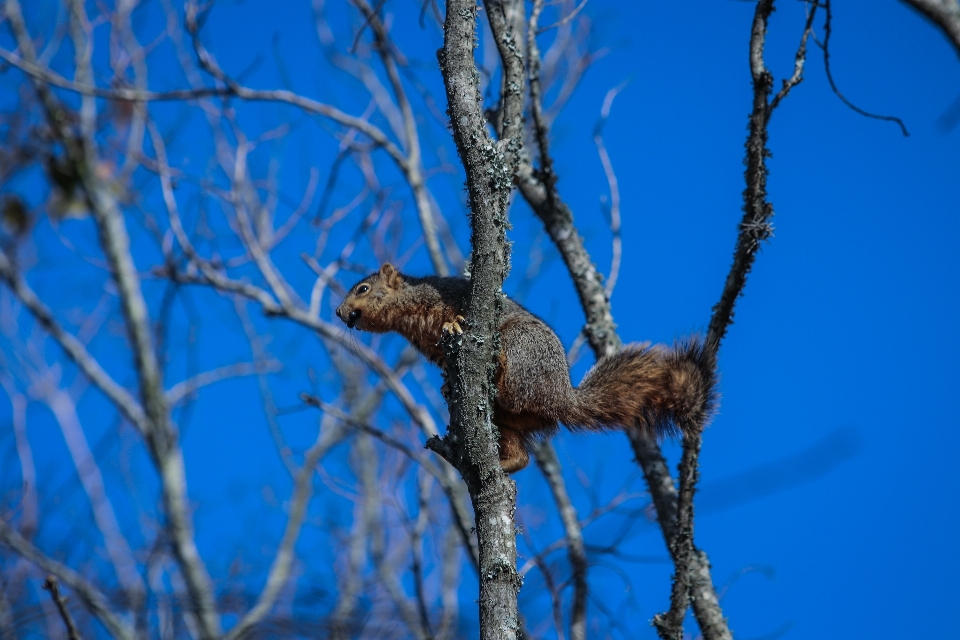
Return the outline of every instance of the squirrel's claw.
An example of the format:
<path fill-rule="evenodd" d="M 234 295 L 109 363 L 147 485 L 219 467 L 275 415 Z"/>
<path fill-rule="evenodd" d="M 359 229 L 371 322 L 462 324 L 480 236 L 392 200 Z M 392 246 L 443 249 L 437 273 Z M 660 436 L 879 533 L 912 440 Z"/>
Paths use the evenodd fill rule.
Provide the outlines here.
<path fill-rule="evenodd" d="M 443 323 L 442 328 L 442 334 L 451 333 L 459 335 L 463 334 L 462 323 L 466 323 L 464 316 L 457 314 L 452 321 Z"/>

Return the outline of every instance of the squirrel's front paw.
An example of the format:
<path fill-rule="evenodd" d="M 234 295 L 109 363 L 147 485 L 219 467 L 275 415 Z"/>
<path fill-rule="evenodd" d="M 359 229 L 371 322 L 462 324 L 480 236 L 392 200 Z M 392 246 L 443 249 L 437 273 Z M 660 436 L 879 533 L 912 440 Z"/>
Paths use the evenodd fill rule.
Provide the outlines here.
<path fill-rule="evenodd" d="M 465 323 L 465 318 L 461 315 L 456 315 L 452 321 L 443 323 L 442 327 L 442 331 L 444 334 L 451 333 L 459 335 L 463 333 L 462 323 Z"/>

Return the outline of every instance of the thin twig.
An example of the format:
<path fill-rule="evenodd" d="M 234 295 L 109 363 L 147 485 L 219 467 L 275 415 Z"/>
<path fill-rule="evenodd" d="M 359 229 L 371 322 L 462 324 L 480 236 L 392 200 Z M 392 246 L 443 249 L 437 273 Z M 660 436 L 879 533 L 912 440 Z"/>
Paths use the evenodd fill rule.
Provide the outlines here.
<path fill-rule="evenodd" d="M 609 221 L 611 233 L 612 254 L 611 265 L 605 288 L 607 298 L 611 297 L 617 283 L 622 257 L 621 223 L 620 212 L 620 195 L 617 177 L 602 137 L 602 131 L 610 112 L 614 100 L 625 87 L 627 83 L 622 83 L 607 92 L 602 107 L 599 119 L 594 127 L 593 137 L 607 179 L 610 196 Z"/>
<path fill-rule="evenodd" d="M 274 373 L 282 369 L 281 364 L 275 361 L 264 362 L 262 367 L 255 363 L 237 363 L 202 372 L 188 379 L 176 384 L 166 392 L 168 404 L 172 407 L 192 397 L 202 388 L 229 379 L 254 375 L 260 372 L 267 373 Z"/>
<path fill-rule="evenodd" d="M 67 635 L 70 640 L 83 640 L 67 607 L 66 598 L 62 596 L 56 576 L 52 574 L 48 574 L 42 586 L 43 589 L 49 591 L 54 602 L 67 629 Z"/>
<path fill-rule="evenodd" d="M 416 120 L 397 68 L 389 35 L 378 15 L 378 11 L 383 2 L 374 9 L 364 0 L 353 0 L 365 16 L 375 35 L 377 52 L 385 69 L 402 117 L 405 146 L 407 157 L 405 176 L 412 191 L 426 246 L 436 274 L 445 277 L 449 272 L 440 247 L 431 199 L 427 189 L 423 173 L 422 157 Z"/>
<path fill-rule="evenodd" d="M 536 35 L 540 35 L 550 30 L 564 26 L 574 19 L 587 4 L 588 0 L 582 0 L 571 12 L 558 21 L 546 27 L 540 28 L 536 31 Z"/>
<path fill-rule="evenodd" d="M 838 88 L 833 78 L 830 64 L 829 41 L 832 31 L 832 7 L 831 0 L 821 0 L 826 11 L 826 17 L 824 27 L 824 39 L 822 44 L 822 48 L 824 56 L 824 65 L 827 78 L 832 90 L 843 103 L 856 113 L 869 118 L 885 121 L 895 122 L 899 126 L 904 137 L 909 137 L 909 133 L 902 120 L 898 117 L 875 114 L 864 110 L 856 106 L 843 95 Z M 819 2 L 814 2 L 814 12 L 819 3 Z"/>

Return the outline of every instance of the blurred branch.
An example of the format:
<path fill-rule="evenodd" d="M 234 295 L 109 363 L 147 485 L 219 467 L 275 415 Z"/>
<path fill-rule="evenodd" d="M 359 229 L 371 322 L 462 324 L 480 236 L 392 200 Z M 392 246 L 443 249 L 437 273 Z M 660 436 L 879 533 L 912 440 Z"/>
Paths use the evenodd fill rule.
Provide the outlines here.
<path fill-rule="evenodd" d="M 112 636 L 121 640 L 134 640 L 137 636 L 133 628 L 123 621 L 111 610 L 108 599 L 92 584 L 79 574 L 68 567 L 48 557 L 21 536 L 1 518 L 0 521 L 0 541 L 21 556 L 38 566 L 41 570 L 54 575 L 62 582 L 71 588 L 84 603 L 90 611 L 104 626 Z"/>
<path fill-rule="evenodd" d="M 536 35 L 540 35 L 547 32 L 547 31 L 565 26 L 573 20 L 587 4 L 588 0 L 581 0 L 581 2 L 569 13 L 560 20 L 546 27 L 539 28 L 536 32 Z"/>
<path fill-rule="evenodd" d="M 355 467 L 361 485 L 361 517 L 365 518 L 368 531 L 372 560 L 380 586 L 385 590 L 393 607 L 407 629 L 407 636 L 420 640 L 432 640 L 432 634 L 429 627 L 429 621 L 420 616 L 416 606 L 409 599 L 392 563 L 388 557 L 391 551 L 395 551 L 396 544 L 387 545 L 385 528 L 376 515 L 382 510 L 384 501 L 378 482 L 376 463 L 371 464 L 369 460 L 376 460 L 371 445 L 370 434 L 365 431 L 355 442 L 357 454 L 363 461 Z M 415 585 L 419 579 L 414 574 L 412 578 Z"/>
<path fill-rule="evenodd" d="M 3 372 L 0 376 L 0 384 L 7 393 L 11 406 L 11 421 L 20 465 L 22 494 L 20 498 L 21 509 L 19 528 L 22 535 L 29 540 L 37 529 L 39 512 L 37 489 L 37 475 L 33 454 L 27 434 L 27 399 L 15 386 L 10 376 Z"/>
<path fill-rule="evenodd" d="M 58 388 L 49 379 L 39 379 L 33 385 L 35 392 L 48 406 L 60 428 L 81 484 L 87 496 L 96 525 L 102 536 L 107 555 L 132 609 L 137 610 L 144 602 L 145 588 L 127 538 L 123 534 L 114 508 L 108 496 L 104 479 L 81 426 L 76 404 L 63 389 Z M 48 378 L 51 372 L 44 372 L 43 378 Z"/>
<path fill-rule="evenodd" d="M 960 55 L 960 1 L 956 0 L 901 0 L 906 4 L 919 12 L 941 30 L 956 50 L 957 54 Z"/>
<path fill-rule="evenodd" d="M 543 440 L 535 444 L 533 451 L 536 462 L 548 483 L 556 505 L 565 533 L 569 561 L 571 566 L 574 591 L 573 603 L 570 615 L 570 640 L 584 640 L 586 636 L 586 609 L 588 593 L 587 576 L 588 563 L 581 529 L 576 510 L 566 489 L 559 461 L 554 448 L 549 440 Z"/>
<path fill-rule="evenodd" d="M 53 130 L 65 148 L 67 159 L 79 177 L 98 229 L 101 245 L 115 280 L 129 338 L 143 406 L 142 432 L 153 460 L 159 471 L 172 547 L 184 576 L 198 620 L 202 637 L 207 640 L 220 636 L 220 625 L 213 599 L 212 584 L 196 548 L 186 503 L 186 483 L 182 454 L 170 423 L 160 368 L 152 342 L 149 316 L 130 248 L 130 241 L 122 214 L 116 200 L 96 174 L 98 163 L 94 133 L 96 106 L 91 95 L 85 94 L 81 104 L 80 123 L 81 138 L 76 138 L 67 121 L 67 115 L 44 81 L 34 76 L 34 85 L 45 107 Z M 88 87 L 93 77 L 91 66 L 92 44 L 88 37 L 89 25 L 81 2 L 70 0 L 70 30 L 74 46 L 77 82 Z M 36 65 L 36 57 L 31 39 L 26 29 L 17 0 L 6 0 L 6 13 L 24 60 Z"/>
<path fill-rule="evenodd" d="M 622 251 L 620 205 L 620 195 L 617 177 L 602 137 L 602 131 L 610 112 L 614 100 L 625 87 L 627 83 L 623 83 L 607 91 L 601 110 L 600 116 L 594 127 L 593 136 L 607 180 L 610 193 L 609 220 L 612 239 L 612 252 L 611 265 L 605 288 L 607 298 L 611 297 L 617 282 L 621 263 Z"/>
<path fill-rule="evenodd" d="M 432 205 L 425 185 L 419 136 L 416 120 L 399 75 L 394 57 L 394 47 L 386 28 L 373 8 L 364 0 L 353 0 L 354 4 L 359 8 L 372 28 L 375 38 L 375 46 L 387 75 L 402 117 L 406 152 L 407 152 L 405 176 L 412 190 L 427 249 L 436 275 L 445 276 L 449 274 L 439 243 Z"/>
<path fill-rule="evenodd" d="M 261 372 L 256 363 L 236 363 L 200 373 L 171 387 L 166 393 L 168 406 L 172 407 L 193 397 L 199 389 L 229 379 L 247 376 L 256 375 Z M 272 361 L 264 363 L 263 373 L 277 372 L 282 368 L 279 362 Z"/>
<path fill-rule="evenodd" d="M 117 408 L 124 417 L 142 434 L 146 434 L 148 428 L 145 414 L 136 399 L 125 389 L 115 382 L 99 363 L 74 336 L 66 332 L 57 322 L 50 311 L 18 273 L 8 257 L 0 250 L 0 276 L 15 296 L 59 345 L 70 359 L 74 362 L 84 374 Z"/>
<path fill-rule="evenodd" d="M 376 438 L 388 446 L 402 453 L 417 463 L 436 479 L 444 492 L 448 496 L 454 521 L 460 533 L 471 560 L 479 573 L 479 552 L 473 537 L 469 516 L 461 508 L 457 490 L 449 475 L 443 472 L 425 455 L 412 449 L 405 444 L 381 430 L 363 421 L 357 419 L 324 402 L 315 396 L 308 394 L 301 394 L 301 399 L 306 403 L 317 408 L 354 427 Z"/>
<path fill-rule="evenodd" d="M 294 549 L 302 528 L 313 490 L 312 482 L 316 465 L 334 443 L 324 437 L 324 431 L 320 430 L 314 443 L 306 452 L 303 463 L 296 473 L 294 487 L 291 498 L 287 523 L 264 586 L 253 608 L 242 617 L 237 624 L 224 635 L 224 640 L 236 640 L 245 636 L 267 615 L 273 606 L 281 590 L 289 580 L 295 556 Z"/>

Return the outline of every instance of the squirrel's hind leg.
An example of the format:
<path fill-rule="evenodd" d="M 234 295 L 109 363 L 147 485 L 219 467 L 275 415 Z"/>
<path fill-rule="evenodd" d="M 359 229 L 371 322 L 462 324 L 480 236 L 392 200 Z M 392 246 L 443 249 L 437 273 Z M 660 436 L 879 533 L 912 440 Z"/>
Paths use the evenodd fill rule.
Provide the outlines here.
<path fill-rule="evenodd" d="M 511 428 L 498 425 L 500 433 L 499 444 L 499 457 L 502 469 L 506 474 L 511 474 L 526 467 L 529 461 L 529 456 L 523 438 L 519 432 Z"/>

